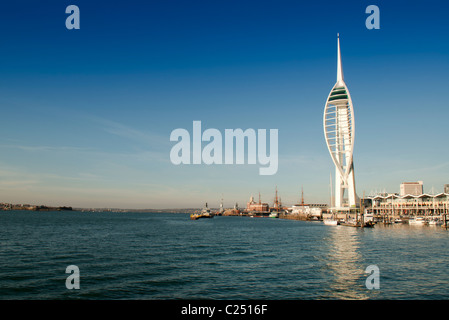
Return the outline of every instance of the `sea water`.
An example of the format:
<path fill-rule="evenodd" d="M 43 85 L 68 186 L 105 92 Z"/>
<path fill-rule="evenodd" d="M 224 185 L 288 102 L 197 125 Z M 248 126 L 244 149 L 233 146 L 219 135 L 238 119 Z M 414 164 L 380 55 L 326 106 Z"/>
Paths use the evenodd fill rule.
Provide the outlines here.
<path fill-rule="evenodd" d="M 449 282 L 446 270 L 449 260 L 449 231 L 441 227 L 397 225 L 360 229 L 342 226 L 327 226 L 322 223 L 268 218 L 228 217 L 217 216 L 211 219 L 190 220 L 188 214 L 169 213 L 107 212 L 70 212 L 0 211 L 0 299 L 266 299 L 271 300 L 328 299 L 449 299 Z M 379 289 L 370 289 L 365 285 L 369 274 L 364 271 L 373 264 L 379 268 Z M 71 274 L 66 273 L 66 268 L 73 265 L 78 267 L 80 288 L 69 290 L 66 286 L 66 280 Z"/>

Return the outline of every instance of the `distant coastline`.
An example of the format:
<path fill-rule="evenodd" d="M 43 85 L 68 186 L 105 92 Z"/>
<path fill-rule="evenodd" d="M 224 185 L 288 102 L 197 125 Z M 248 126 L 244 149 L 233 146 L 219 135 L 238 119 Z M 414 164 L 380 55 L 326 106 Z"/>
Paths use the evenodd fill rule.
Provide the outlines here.
<path fill-rule="evenodd" d="M 0 203 L 0 211 L 15 211 L 19 210 L 26 211 L 70 211 L 93 212 L 143 212 L 166 213 L 193 213 L 196 211 L 201 210 L 200 208 L 162 209 L 133 209 L 111 208 L 77 208 L 69 206 L 51 206 L 43 205 L 21 204 Z"/>
<path fill-rule="evenodd" d="M 111 208 L 73 208 L 74 211 L 91 212 L 126 212 L 147 213 L 193 213 L 199 210 L 201 210 L 201 208 L 197 208 L 165 209 L 131 209 Z"/>
<path fill-rule="evenodd" d="M 19 204 L 1 203 L 0 203 L 0 210 L 3 211 L 21 210 L 30 211 L 72 211 L 73 209 L 72 207 L 66 206 L 61 206 L 57 207 L 42 205 Z"/>

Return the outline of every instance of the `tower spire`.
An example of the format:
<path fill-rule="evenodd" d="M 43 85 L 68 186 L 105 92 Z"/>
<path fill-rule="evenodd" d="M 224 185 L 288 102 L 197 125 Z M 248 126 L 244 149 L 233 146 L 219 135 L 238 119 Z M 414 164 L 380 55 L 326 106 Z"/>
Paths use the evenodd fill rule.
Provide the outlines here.
<path fill-rule="evenodd" d="M 342 65 L 341 59 L 340 42 L 339 33 L 337 33 L 337 42 L 338 50 L 337 73 L 337 81 L 338 85 L 342 85 L 344 83 L 344 79 Z"/>

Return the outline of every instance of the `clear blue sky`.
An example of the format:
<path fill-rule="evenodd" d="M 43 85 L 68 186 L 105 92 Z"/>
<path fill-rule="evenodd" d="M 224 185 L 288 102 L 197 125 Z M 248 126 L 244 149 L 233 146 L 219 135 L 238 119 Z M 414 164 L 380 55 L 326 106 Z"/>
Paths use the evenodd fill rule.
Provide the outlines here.
<path fill-rule="evenodd" d="M 243 206 L 251 195 L 262 194 L 262 200 L 272 202 L 276 184 L 284 203 L 291 204 L 299 200 L 302 186 L 307 202 L 329 202 L 329 177 L 333 165 L 324 141 L 322 118 L 326 98 L 336 79 L 336 34 L 340 33 L 344 74 L 354 105 L 356 130 L 354 155 L 356 188 L 359 195 L 377 190 L 398 192 L 400 182 L 423 180 L 425 191 L 441 192 L 444 184 L 449 182 L 449 155 L 447 127 L 449 116 L 449 30 L 447 1 L 167 1 L 56 1 L 4 3 L 0 12 L 0 104 L 2 119 L 0 127 L 0 201 L 7 202 L 94 207 L 149 208 L 178 207 L 201 207 L 205 201 L 216 207 L 222 195 L 228 208 L 236 202 Z M 259 165 L 174 166 L 170 161 L 169 152 L 174 143 L 169 141 L 171 130 L 178 128 L 191 130 L 193 120 L 201 120 L 204 128 L 279 129 L 279 170 L 275 176 L 259 176 Z M 65 7 L 78 4 L 81 14 L 81 30 L 67 30 Z M 365 9 L 370 3 L 380 7 L 380 30 L 367 30 Z"/>

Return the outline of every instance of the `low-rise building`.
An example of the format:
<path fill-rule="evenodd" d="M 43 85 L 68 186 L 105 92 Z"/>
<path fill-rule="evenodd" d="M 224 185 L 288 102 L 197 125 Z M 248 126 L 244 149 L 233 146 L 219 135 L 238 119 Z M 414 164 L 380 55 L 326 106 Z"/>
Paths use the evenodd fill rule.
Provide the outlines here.
<path fill-rule="evenodd" d="M 424 215 L 434 215 L 449 214 L 449 193 L 440 193 L 435 195 L 425 194 L 414 195 L 410 194 L 404 195 L 393 194 L 385 195 L 378 195 L 366 198 L 365 203 L 367 212 L 380 215 L 386 214 L 391 215 L 403 215 L 407 216 Z"/>

